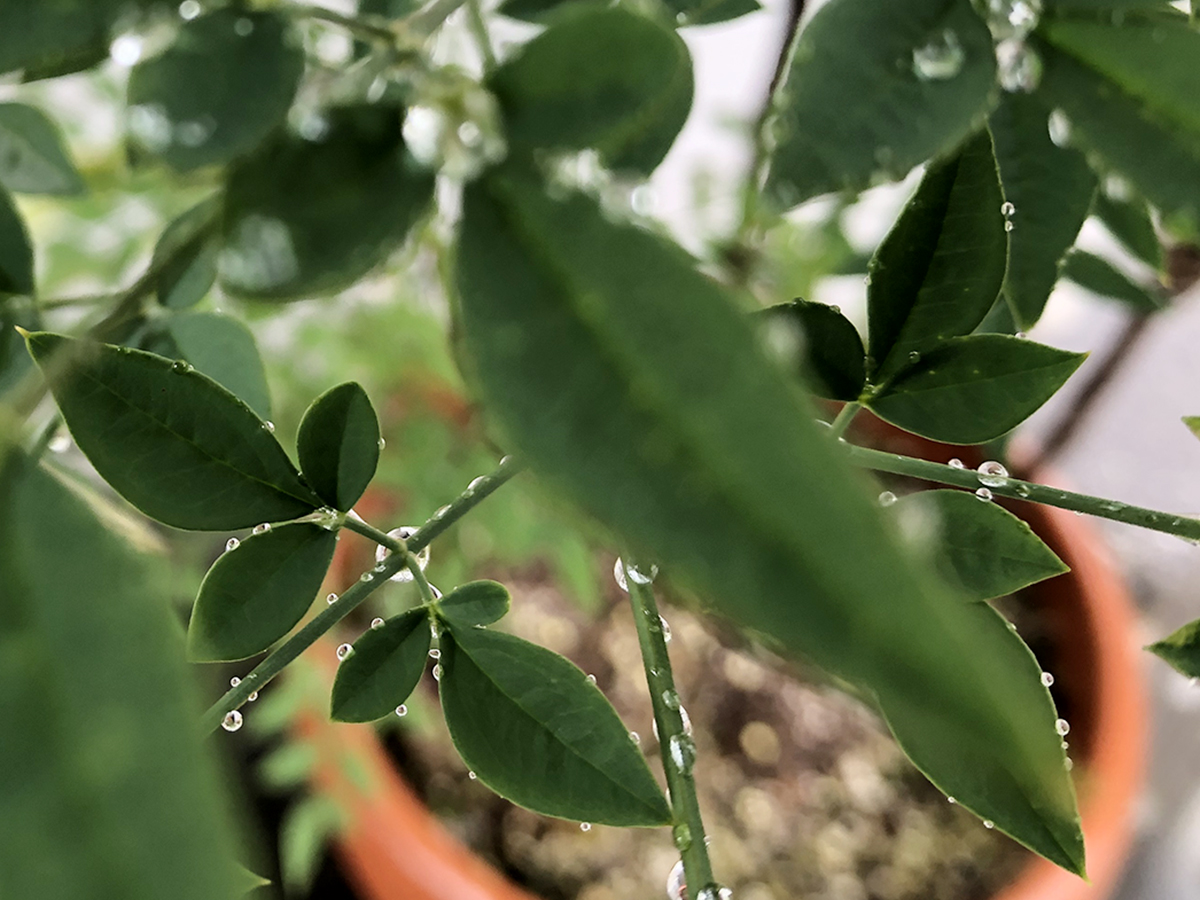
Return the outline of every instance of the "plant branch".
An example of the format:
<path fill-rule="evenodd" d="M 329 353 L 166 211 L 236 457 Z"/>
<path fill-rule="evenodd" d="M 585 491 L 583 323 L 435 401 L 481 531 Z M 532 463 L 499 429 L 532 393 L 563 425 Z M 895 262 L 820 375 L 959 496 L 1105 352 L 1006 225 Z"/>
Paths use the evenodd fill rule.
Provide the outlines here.
<path fill-rule="evenodd" d="M 397 554 L 404 558 L 408 569 L 425 603 L 436 606 L 437 600 L 415 554 L 409 549 L 407 541 L 397 538 L 370 525 L 352 512 L 343 518 L 343 526 L 364 536 L 386 548 L 393 554 Z"/>
<path fill-rule="evenodd" d="M 337 624 L 408 563 L 408 557 L 394 552 L 382 562 L 382 571 L 370 570 L 363 575 L 366 580 L 360 580 L 272 652 L 235 686 L 225 693 L 202 717 L 202 726 L 207 733 L 215 730 L 228 712 L 244 705 L 251 694 L 260 690 L 309 647 Z M 405 542 L 410 555 L 421 550 L 458 520 L 522 470 L 521 464 L 507 457 L 496 470 L 459 496 L 440 515 L 436 514 Z"/>
<path fill-rule="evenodd" d="M 841 438 L 857 414 L 862 408 L 862 404 L 856 401 L 852 401 L 846 403 L 838 413 L 830 425 L 830 432 L 834 438 Z"/>
<path fill-rule="evenodd" d="M 673 838 L 680 852 L 686 880 L 688 900 L 697 900 L 699 893 L 714 882 L 692 769 L 695 753 L 694 742 L 684 725 L 682 709 L 676 689 L 660 616 L 652 589 L 634 579 L 626 568 L 626 581 L 648 685 L 673 815 Z M 632 558 L 629 565 L 637 567 Z"/>
<path fill-rule="evenodd" d="M 1010 477 L 1000 486 L 987 485 L 995 496 L 1040 503 L 1169 534 L 1191 541 L 1200 542 L 1200 519 L 1141 507 L 1116 501 L 1059 489 Z M 865 468 L 970 489 L 976 489 L 982 486 L 975 471 L 844 443 L 843 447 L 853 464 Z"/>

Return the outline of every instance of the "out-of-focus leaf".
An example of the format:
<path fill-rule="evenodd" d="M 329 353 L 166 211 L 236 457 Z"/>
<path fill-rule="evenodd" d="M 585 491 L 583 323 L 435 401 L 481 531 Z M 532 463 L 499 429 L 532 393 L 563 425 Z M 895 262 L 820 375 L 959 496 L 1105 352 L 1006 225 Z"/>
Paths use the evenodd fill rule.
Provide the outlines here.
<path fill-rule="evenodd" d="M 15 297 L 0 301 L 0 394 L 19 382 L 32 364 L 21 334 L 16 330 L 18 326 L 30 331 L 37 327 L 37 316 L 32 304 L 27 298 Z"/>
<path fill-rule="evenodd" d="M 506 615 L 510 604 L 509 593 L 503 585 L 493 581 L 481 580 L 468 583 L 459 587 L 443 598 L 439 603 L 440 614 L 443 619 L 458 628 L 489 625 Z"/>
<path fill-rule="evenodd" d="M 1080 151 L 1057 147 L 1050 139 L 1047 124 L 1049 112 L 1034 95 L 1007 92 L 989 119 L 1005 200 L 1015 207 L 1010 217 L 1014 227 L 1009 234 L 1009 257 L 1003 292 L 1020 329 L 1029 329 L 1038 320 L 1059 274 L 1059 262 L 1075 240 L 1087 216 L 1097 182 Z"/>
<path fill-rule="evenodd" d="M 13 192 L 49 194 L 76 194 L 84 189 L 83 181 L 68 155 L 57 127 L 47 116 L 35 107 L 17 103 L 0 104 L 0 183 Z"/>
<path fill-rule="evenodd" d="M 183 309 L 196 305 L 207 293 L 216 279 L 219 244 L 215 228 L 220 209 L 219 200 L 212 198 L 193 207 L 171 222 L 163 232 L 155 246 L 151 266 L 158 271 L 156 291 L 159 302 L 169 309 Z"/>
<path fill-rule="evenodd" d="M 1190 678 L 1200 677 L 1200 620 L 1196 620 L 1180 628 L 1165 638 L 1144 648 L 1160 657 L 1181 673 Z"/>
<path fill-rule="evenodd" d="M 512 169 L 493 172 L 467 187 L 456 266 L 464 360 L 509 446 L 526 458 L 548 487 L 559 490 L 672 572 L 678 582 L 706 597 L 723 614 L 873 693 L 906 750 L 939 787 L 1019 840 L 1074 872 L 1083 869 L 1082 839 L 1051 703 L 1032 655 L 1014 658 L 1012 633 L 1000 622 L 998 631 L 925 577 L 883 524 L 876 506 L 784 373 L 764 357 L 752 327 L 726 290 L 696 271 L 687 255 L 652 233 L 606 219 L 595 202 L 577 194 L 554 200 L 529 178 Z M 720 553 L 711 552 L 713 534 L 721 534 Z"/>
<path fill-rule="evenodd" d="M 758 0 L 665 0 L 664 5 L 674 14 L 676 26 L 681 27 L 722 23 L 763 9 Z M 503 0 L 497 11 L 509 17 L 542 24 L 549 24 L 559 15 L 583 4 L 599 7 L 603 5 L 599 0 Z"/>
<path fill-rule="evenodd" d="M 292 36 L 285 16 L 233 8 L 216 10 L 182 23 L 173 43 L 162 54 L 141 62 L 131 71 L 127 88 L 131 133 L 143 149 L 158 156 L 178 171 L 185 172 L 199 167 L 227 162 L 252 150 L 286 117 L 304 67 L 304 53 Z"/>
<path fill-rule="evenodd" d="M 1140 198 L 1134 197 L 1119 198 L 1106 191 L 1099 191 L 1096 196 L 1092 211 L 1118 240 L 1137 257 L 1157 271 L 1162 271 L 1164 263 L 1163 248 L 1154 227 L 1147 203 Z"/>
<path fill-rule="evenodd" d="M 370 722 L 391 714 L 407 700 L 418 683 L 427 663 L 431 640 L 429 613 L 423 609 L 412 609 L 392 618 L 380 626 L 368 630 L 353 644 L 353 653 L 340 664 L 332 691 L 330 716 L 335 720 L 346 722 Z"/>
<path fill-rule="evenodd" d="M 93 515 L 95 498 L 85 498 L 81 489 L 9 451 L 0 479 L 0 569 L 3 573 L 4 601 L 0 606 L 0 714 L 9 726 L 0 730 L 0 814 L 11 826 L 0 843 L 0 895 L 45 900 L 223 900 L 237 896 L 231 822 L 227 820 L 216 770 L 202 748 L 197 705 L 183 663 L 181 634 L 146 559 Z"/>
<path fill-rule="evenodd" d="M 792 328 L 778 335 L 781 342 L 793 342 L 803 349 L 800 355 L 804 377 L 816 394 L 829 399 L 849 401 L 857 400 L 865 385 L 865 352 L 861 338 L 854 326 L 838 309 L 824 304 L 797 300 L 765 309 L 760 317 L 765 339 L 770 346 L 775 338 L 775 329 Z"/>
<path fill-rule="evenodd" d="M 594 147 L 609 167 L 648 173 L 663 159 L 685 121 L 691 106 L 693 83 L 691 60 L 686 45 L 670 28 L 625 7 L 574 7 L 493 73 L 489 81 L 505 113 L 509 145 L 526 152 L 536 149 L 580 150 Z"/>
<path fill-rule="evenodd" d="M 27 337 L 30 353 L 46 374 L 53 395 L 77 444 L 103 478 L 127 500 L 153 518 L 178 528 L 198 530 L 234 530 L 306 515 L 323 504 L 301 478 L 267 426 L 245 403 L 188 364 L 132 349 L 94 343 L 40 331 Z"/>
<path fill-rule="evenodd" d="M 341 812 L 333 800 L 325 797 L 305 797 L 289 807 L 280 826 L 279 847 L 280 866 L 283 885 L 289 896 L 306 896 L 310 891 L 328 842 L 343 826 Z"/>
<path fill-rule="evenodd" d="M 374 476 L 380 453 L 380 428 L 374 408 L 361 385 L 350 381 L 331 389 L 313 401 L 303 417 L 298 434 L 298 454 L 303 473 L 318 495 L 330 505 L 339 510 L 349 510 L 359 498 Z"/>
<path fill-rule="evenodd" d="M 1102 297 L 1118 300 L 1140 313 L 1154 313 L 1163 308 L 1164 302 L 1162 298 L 1133 281 L 1106 260 L 1088 252 L 1076 250 L 1067 255 L 1062 271 L 1064 277 Z"/>
<path fill-rule="evenodd" d="M 32 294 L 34 289 L 33 256 L 32 249 L 25 225 L 9 194 L 0 186 L 0 294 Z"/>
<path fill-rule="evenodd" d="M 413 169 L 406 156 L 401 133 L 401 110 L 395 107 L 365 106 L 330 109 L 317 127 L 324 129 L 320 141 L 283 134 L 232 170 L 227 186 L 224 219 L 225 245 L 220 258 L 222 285 L 237 293 L 265 298 L 290 299 L 332 292 L 352 284 L 384 260 L 391 251 L 399 247 L 432 199 L 433 176 Z"/>
<path fill-rule="evenodd" d="M 38 71 L 40 77 L 67 73 L 89 66 L 107 54 L 110 30 L 121 16 L 130 9 L 148 5 L 145 0 L 48 0 L 4 0 L 0 5 L 0 74 L 19 69 Z"/>
<path fill-rule="evenodd" d="M 785 83 L 777 94 L 770 126 L 777 141 L 767 181 L 766 192 L 785 209 L 821 193 L 865 188 L 878 173 L 900 179 L 914 166 L 953 147 L 979 127 L 995 91 L 996 64 L 991 34 L 968 0 L 897 0 L 883 4 L 869 0 L 830 0 L 800 33 Z"/>

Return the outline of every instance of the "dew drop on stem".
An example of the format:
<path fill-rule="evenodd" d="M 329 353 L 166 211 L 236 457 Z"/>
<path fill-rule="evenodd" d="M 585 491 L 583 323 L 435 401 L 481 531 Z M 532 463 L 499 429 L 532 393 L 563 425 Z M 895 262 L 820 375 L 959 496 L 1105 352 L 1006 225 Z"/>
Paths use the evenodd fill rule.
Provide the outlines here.
<path fill-rule="evenodd" d="M 335 603 L 338 599 L 338 594 L 334 592 L 330 592 L 326 597 L 327 604 L 331 605 Z"/>
<path fill-rule="evenodd" d="M 948 464 L 951 468 L 960 469 L 960 470 L 965 469 L 965 465 L 961 459 L 955 458 L 951 458 L 948 462 Z"/>
<path fill-rule="evenodd" d="M 418 528 L 414 526 L 403 526 L 388 532 L 388 536 L 402 541 L 406 540 L 418 532 Z M 415 554 L 418 566 L 422 572 L 426 569 L 430 560 L 430 548 L 427 544 L 419 553 Z M 392 575 L 390 580 L 399 583 L 405 583 L 413 581 L 413 573 L 406 567 Z M 382 564 L 392 554 L 389 549 L 381 545 L 376 550 L 375 556 L 377 563 Z"/>
<path fill-rule="evenodd" d="M 987 502 L 991 501 L 993 497 L 991 490 L 985 487 L 981 487 L 975 491 L 975 496 L 982 501 Z"/>
<path fill-rule="evenodd" d="M 268 523 L 261 523 L 252 529 L 252 535 L 262 535 L 268 533 L 271 529 L 271 525 Z"/>
<path fill-rule="evenodd" d="M 371 630 L 378 630 L 384 627 L 385 623 L 384 619 L 380 617 L 376 617 L 371 620 L 370 626 Z"/>
<path fill-rule="evenodd" d="M 400 704 L 395 710 L 396 716 L 402 718 L 406 716 L 408 712 L 407 706 L 404 704 Z"/>
<path fill-rule="evenodd" d="M 243 721 L 243 715 L 237 710 L 231 710 L 222 719 L 221 727 L 228 732 L 236 732 L 242 727 Z"/>
<path fill-rule="evenodd" d="M 980 483 L 988 487 L 1001 487 L 1007 484 L 1009 480 L 1009 472 L 1000 462 L 989 460 L 980 464 L 977 470 L 977 476 Z"/>
<path fill-rule="evenodd" d="M 587 822 L 582 822 L 579 826 L 581 831 L 586 833 L 590 831 L 592 827 L 591 823 Z"/>

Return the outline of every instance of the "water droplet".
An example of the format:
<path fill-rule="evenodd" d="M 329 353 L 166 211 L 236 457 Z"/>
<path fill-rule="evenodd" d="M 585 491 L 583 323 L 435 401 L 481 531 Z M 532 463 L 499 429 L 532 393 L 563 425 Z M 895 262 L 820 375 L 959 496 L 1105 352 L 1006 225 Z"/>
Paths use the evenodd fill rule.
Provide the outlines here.
<path fill-rule="evenodd" d="M 1055 722 L 1055 732 L 1061 736 L 1066 736 L 1070 730 L 1070 725 L 1065 719 L 1059 718 Z"/>
<path fill-rule="evenodd" d="M 938 81 L 956 77 L 962 69 L 965 58 L 965 54 L 954 29 L 945 29 L 924 46 L 914 49 L 912 53 L 913 71 L 921 81 Z"/>
<path fill-rule="evenodd" d="M 957 800 L 953 796 L 949 796 L 948 795 L 947 800 L 949 804 L 953 805 L 957 804 Z"/>
<path fill-rule="evenodd" d="M 996 46 L 996 53 L 999 83 L 1004 90 L 1011 93 L 1030 93 L 1038 87 L 1042 76 L 1043 66 L 1040 56 L 1021 39 L 1016 38 L 1000 41 Z"/>
<path fill-rule="evenodd" d="M 668 709 L 675 710 L 679 710 L 681 705 L 679 696 L 674 690 L 665 690 L 661 696 L 662 702 Z"/>
<path fill-rule="evenodd" d="M 468 778 L 473 781 L 477 779 L 477 774 L 472 770 L 468 770 Z"/>
<path fill-rule="evenodd" d="M 660 615 L 659 618 L 659 623 L 664 643 L 669 644 L 672 639 L 672 631 L 670 625 L 664 617 Z"/>
<path fill-rule="evenodd" d="M 669 742 L 669 754 L 673 765 L 680 773 L 686 775 L 690 774 L 694 765 L 696 752 L 695 745 L 691 738 L 684 735 L 671 735 Z"/>
<path fill-rule="evenodd" d="M 650 216 L 654 211 L 657 199 L 654 189 L 648 185 L 639 185 L 630 192 L 630 208 L 635 215 L 642 216 Z"/>
<path fill-rule="evenodd" d="M 597 680 L 595 674 L 588 674 L 585 679 L 593 686 L 597 684 Z"/>
<path fill-rule="evenodd" d="M 630 731 L 629 734 L 630 740 L 636 745 L 640 745 L 641 739 L 639 733 L 635 731 Z"/>
<path fill-rule="evenodd" d="M 1016 209 L 1015 205 L 1013 203 L 1006 201 L 1001 205 L 1001 214 L 1007 218 L 1011 216 L 1015 213 Z"/>
<path fill-rule="evenodd" d="M 678 860 L 674 865 L 668 875 L 666 886 L 666 891 L 668 900 L 687 900 L 687 892 L 684 869 L 682 860 Z"/>
<path fill-rule="evenodd" d="M 406 716 L 408 712 L 407 706 L 404 704 L 400 704 L 395 710 L 396 716 L 402 718 Z"/>
<path fill-rule="evenodd" d="M 689 715 L 686 709 L 681 706 L 678 710 L 680 714 L 684 734 L 689 737 L 693 737 L 693 726 Z"/>
<path fill-rule="evenodd" d="M 673 841 L 675 845 L 681 852 L 690 849 L 692 842 L 692 837 L 690 827 L 687 823 L 678 823 L 673 827 L 672 832 Z"/>
<path fill-rule="evenodd" d="M 171 367 L 173 372 L 180 373 L 186 373 L 192 371 L 192 366 L 187 361 L 180 359 L 173 362 Z"/>
<path fill-rule="evenodd" d="M 629 579 L 640 585 L 646 585 L 652 583 L 659 573 L 658 565 L 651 565 L 648 573 L 632 565 L 625 565 L 619 556 L 614 564 L 613 574 L 617 583 L 622 590 L 628 592 L 627 575 Z"/>
<path fill-rule="evenodd" d="M 221 724 L 222 728 L 228 732 L 236 732 L 243 726 L 243 715 L 237 710 L 230 710 L 224 717 Z"/>
<path fill-rule="evenodd" d="M 384 450 L 386 446 L 386 441 L 384 437 L 380 437 L 378 441 L 378 447 L 380 451 Z"/>
<path fill-rule="evenodd" d="M 178 14 L 184 21 L 189 21 L 199 16 L 202 10 L 200 3 L 195 0 L 183 0 L 178 7 Z"/>
<path fill-rule="evenodd" d="M 347 643 L 340 644 L 336 651 L 336 656 L 339 661 L 343 661 L 353 654 L 353 648 L 351 644 Z"/>
<path fill-rule="evenodd" d="M 977 497 L 984 502 L 993 500 L 993 495 L 990 489 L 982 487 L 975 491 L 976 498 Z"/>
<path fill-rule="evenodd" d="M 1024 340 L 1028 337 L 1026 333 L 1022 331 L 1017 331 L 1014 336 L 1018 339 Z"/>
<path fill-rule="evenodd" d="M 366 98 L 369 103 L 376 103 L 383 98 L 387 87 L 387 79 L 382 76 L 377 76 L 371 83 L 368 88 L 366 94 Z"/>
<path fill-rule="evenodd" d="M 1011 232 L 1014 230 L 1015 226 L 1013 222 L 1009 220 L 1004 222 L 1004 230 L 1007 232 Z"/>
<path fill-rule="evenodd" d="M 419 529 L 413 526 L 404 526 L 388 532 L 388 536 L 401 540 L 406 540 L 416 533 Z M 427 544 L 421 551 L 416 554 L 417 563 L 421 571 L 425 570 L 430 560 L 430 548 Z M 411 582 L 414 578 L 410 570 L 405 567 L 392 576 L 390 580 L 399 583 Z M 378 563 L 382 564 L 392 552 L 385 547 L 379 546 L 376 550 L 375 558 Z"/>
<path fill-rule="evenodd" d="M 1051 140 L 1057 147 L 1064 148 L 1070 145 L 1071 133 L 1071 124 L 1066 114 L 1060 109 L 1054 109 L 1048 117 L 1048 132 Z"/>
<path fill-rule="evenodd" d="M 254 691 L 247 698 L 248 702 L 253 702 L 257 700 L 259 695 L 258 691 Z"/>
<path fill-rule="evenodd" d="M 124 34 L 114 40 L 110 47 L 109 55 L 116 64 L 123 67 L 132 67 L 141 59 L 143 47 L 143 41 L 140 36 L 132 34 Z"/>
<path fill-rule="evenodd" d="M 994 829 L 995 825 L 993 821 L 985 819 L 983 822 L 984 827 L 989 830 Z"/>
<path fill-rule="evenodd" d="M 250 18 L 243 17 L 236 20 L 234 24 L 234 31 L 238 36 L 245 37 L 253 33 L 254 29 L 254 23 Z"/>
<path fill-rule="evenodd" d="M 476 123 L 467 121 L 460 124 L 457 130 L 457 137 L 464 147 L 471 148 L 477 147 L 482 140 L 483 136 L 482 131 Z"/>
<path fill-rule="evenodd" d="M 253 535 L 262 535 L 270 532 L 272 527 L 270 523 L 261 523 L 253 527 L 252 532 Z"/>
<path fill-rule="evenodd" d="M 330 592 L 326 598 L 327 604 L 331 605 L 338 600 L 338 594 L 334 592 Z"/>
<path fill-rule="evenodd" d="M 948 462 L 948 464 L 951 468 L 960 469 L 965 469 L 965 465 L 961 459 L 955 458 L 951 458 Z"/>
<path fill-rule="evenodd" d="M 432 668 L 432 675 L 435 681 L 440 681 L 442 673 L 442 667 L 439 663 Z"/>
<path fill-rule="evenodd" d="M 473 493 L 487 483 L 487 478 L 484 476 L 478 476 L 470 481 L 467 487 L 467 493 Z"/>
<path fill-rule="evenodd" d="M 436 648 L 431 648 L 428 653 L 429 658 L 436 660 L 439 660 L 441 657 L 441 653 L 440 649 Z"/>
<path fill-rule="evenodd" d="M 47 448 L 51 453 L 60 454 L 65 452 L 71 448 L 71 438 L 69 433 L 61 432 L 54 435 L 48 443 Z"/>
<path fill-rule="evenodd" d="M 1069 757 L 1064 757 L 1064 769 L 1069 772 L 1073 770 L 1074 765 L 1073 760 Z"/>
<path fill-rule="evenodd" d="M 586 822 L 582 822 L 579 826 L 580 830 L 585 833 L 590 831 L 592 827 L 591 823 Z"/>
<path fill-rule="evenodd" d="M 1040 678 L 1042 685 L 1048 688 L 1053 685 L 1055 680 L 1052 674 L 1048 672 L 1042 672 Z"/>
<path fill-rule="evenodd" d="M 872 282 L 872 277 L 870 273 L 869 273 L 864 276 L 863 280 L 863 284 L 869 288 Z"/>
<path fill-rule="evenodd" d="M 884 491 L 879 494 L 878 499 L 879 504 L 884 507 L 889 507 L 897 502 L 897 497 L 892 491 Z"/>
<path fill-rule="evenodd" d="M 1008 483 L 1009 477 L 1007 470 L 1000 462 L 989 460 L 980 464 L 977 469 L 977 476 L 980 483 L 988 487 L 1002 487 Z"/>
<path fill-rule="evenodd" d="M 240 542 L 237 537 L 230 537 L 226 543 L 225 548 L 226 551 L 233 551 L 239 546 Z"/>
<path fill-rule="evenodd" d="M 273 434 L 277 428 L 271 420 L 267 420 L 263 422 L 263 426 L 268 432 Z"/>
<path fill-rule="evenodd" d="M 919 351 L 914 350 L 908 353 L 908 359 L 910 363 L 915 363 L 920 361 L 921 355 Z"/>
<path fill-rule="evenodd" d="M 444 505 L 436 510 L 433 516 L 435 518 L 441 518 L 452 508 L 448 505 Z"/>
<path fill-rule="evenodd" d="M 371 630 L 378 630 L 385 626 L 385 620 L 381 617 L 376 617 L 371 620 L 370 626 Z"/>
<path fill-rule="evenodd" d="M 241 679 L 235 676 L 230 678 L 230 683 L 229 681 L 231 687 L 236 687 L 241 683 Z"/>

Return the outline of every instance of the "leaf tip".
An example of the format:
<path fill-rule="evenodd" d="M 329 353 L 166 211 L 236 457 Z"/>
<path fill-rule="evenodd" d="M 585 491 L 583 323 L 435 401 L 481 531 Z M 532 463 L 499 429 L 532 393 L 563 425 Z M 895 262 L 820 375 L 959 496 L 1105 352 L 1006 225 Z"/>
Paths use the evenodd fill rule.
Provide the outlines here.
<path fill-rule="evenodd" d="M 27 341 L 29 340 L 32 334 L 30 331 L 24 328 L 19 325 L 14 325 L 15 330 L 21 335 L 21 337 Z"/>

